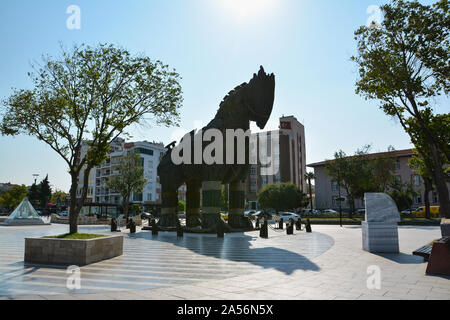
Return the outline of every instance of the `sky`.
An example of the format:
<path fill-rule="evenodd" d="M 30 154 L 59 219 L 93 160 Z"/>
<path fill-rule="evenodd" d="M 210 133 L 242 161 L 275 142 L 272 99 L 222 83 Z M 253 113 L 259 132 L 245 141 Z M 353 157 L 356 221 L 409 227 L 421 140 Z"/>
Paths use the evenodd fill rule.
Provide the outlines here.
<path fill-rule="evenodd" d="M 95 0 L 75 1 L 55 0 L 1 1 L 0 20 L 0 100 L 8 97 L 14 88 L 32 88 L 26 72 L 31 71 L 30 63 L 39 60 L 42 54 L 58 55 L 61 45 L 111 43 L 164 62 L 180 74 L 184 100 L 181 112 L 180 128 L 170 128 L 133 126 L 129 131 L 134 141 L 145 140 L 169 143 L 186 132 L 206 124 L 214 117 L 220 102 L 227 92 L 243 82 L 249 81 L 260 65 L 276 76 L 275 102 L 271 118 L 265 129 L 278 129 L 279 117 L 293 115 L 305 126 L 307 164 L 333 158 L 334 152 L 341 149 L 350 155 L 363 145 L 372 144 L 372 152 L 385 151 L 391 145 L 398 150 L 412 147 L 410 140 L 396 120 L 385 115 L 378 107 L 376 101 L 367 101 L 355 94 L 356 66 L 349 58 L 357 51 L 353 32 L 377 12 L 368 9 L 386 2 L 373 0 L 196 0 Z M 0 181 L 30 185 L 34 181 L 33 174 L 39 174 L 39 181 L 47 175 L 53 188 L 68 191 L 71 182 L 64 161 L 49 147 L 35 138 L 26 136 L 0 137 Z M 73 4 L 80 8 L 80 29 L 68 29 L 67 22 L 73 13 L 66 10 Z M 427 5 L 433 1 L 420 1 Z"/>

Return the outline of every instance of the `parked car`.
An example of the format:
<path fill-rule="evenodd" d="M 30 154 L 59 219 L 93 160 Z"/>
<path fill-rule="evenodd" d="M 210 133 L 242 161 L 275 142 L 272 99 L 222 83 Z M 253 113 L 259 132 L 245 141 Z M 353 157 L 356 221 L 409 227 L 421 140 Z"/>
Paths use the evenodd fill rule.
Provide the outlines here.
<path fill-rule="evenodd" d="M 366 210 L 364 209 L 359 209 L 355 212 L 358 214 L 365 214 L 366 212 Z"/>
<path fill-rule="evenodd" d="M 257 212 L 256 210 L 246 210 L 248 211 L 244 211 L 244 216 L 248 217 Z"/>
<path fill-rule="evenodd" d="M 325 214 L 338 214 L 338 212 L 332 209 L 326 209 L 325 211 L 324 209 L 322 213 Z"/>
<path fill-rule="evenodd" d="M 413 213 L 415 211 L 412 209 L 406 209 L 402 211 L 399 213 L 404 214 L 408 214 L 408 215 Z"/>
<path fill-rule="evenodd" d="M 412 213 L 416 215 L 416 217 L 425 217 L 426 212 L 425 207 L 426 206 L 422 206 L 413 211 L 414 212 Z M 440 213 L 440 206 L 430 206 L 430 213 L 431 217 L 439 217 Z"/>
<path fill-rule="evenodd" d="M 141 219 L 151 219 L 155 217 L 151 214 L 151 213 L 143 212 L 141 215 Z"/>
<path fill-rule="evenodd" d="M 68 211 L 62 211 L 57 214 L 60 216 L 68 216 Z"/>
<path fill-rule="evenodd" d="M 281 219 L 283 219 L 284 222 L 288 222 L 291 219 L 293 219 L 295 223 L 296 222 L 302 217 L 298 214 L 289 212 L 279 212 L 278 214 L 274 215 L 275 220 L 278 221 Z"/>
<path fill-rule="evenodd" d="M 228 221 L 228 212 L 222 211 L 220 213 L 221 217 L 224 221 Z"/>

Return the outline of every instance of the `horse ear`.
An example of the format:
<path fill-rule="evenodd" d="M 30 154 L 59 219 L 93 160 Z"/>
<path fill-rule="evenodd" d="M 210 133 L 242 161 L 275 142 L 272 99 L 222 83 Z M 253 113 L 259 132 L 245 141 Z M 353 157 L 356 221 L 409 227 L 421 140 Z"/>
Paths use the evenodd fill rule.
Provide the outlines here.
<path fill-rule="evenodd" d="M 265 75 L 265 72 L 263 66 L 260 66 L 259 74 L 257 75 Z"/>

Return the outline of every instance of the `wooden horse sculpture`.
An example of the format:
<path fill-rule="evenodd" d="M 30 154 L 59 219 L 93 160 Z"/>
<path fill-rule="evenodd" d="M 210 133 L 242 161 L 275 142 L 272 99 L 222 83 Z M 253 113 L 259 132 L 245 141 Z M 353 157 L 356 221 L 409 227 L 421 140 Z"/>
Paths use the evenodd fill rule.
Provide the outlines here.
<path fill-rule="evenodd" d="M 245 133 L 250 127 L 250 121 L 255 121 L 259 128 L 264 128 L 271 114 L 274 102 L 275 78 L 273 74 L 267 75 L 262 67 L 259 72 L 247 83 L 243 83 L 228 93 L 220 104 L 220 107 L 214 119 L 200 131 L 192 131 L 181 140 L 179 145 L 175 147 L 175 143 L 170 144 L 158 167 L 158 172 L 162 189 L 162 210 L 159 225 L 163 227 L 175 227 L 177 222 L 177 190 L 185 182 L 187 186 L 186 221 L 187 227 L 200 227 L 213 230 L 221 220 L 219 215 L 222 190 L 222 184 L 230 184 L 229 191 L 230 206 L 228 222 L 231 228 L 250 228 L 248 221 L 243 215 L 245 204 L 245 182 L 249 169 L 249 138 L 245 139 L 245 163 L 237 162 L 237 145 L 233 143 L 235 161 L 231 164 L 225 159 L 227 154 L 233 150 L 227 150 L 226 129 L 242 129 Z M 204 136 L 210 129 L 216 129 L 222 133 L 223 141 L 222 161 L 216 161 L 211 164 L 195 161 L 195 157 L 199 155 L 198 149 L 193 148 L 195 139 L 200 138 L 202 157 L 204 149 L 210 144 Z M 191 160 L 177 165 L 173 163 L 172 153 L 187 140 L 191 149 Z M 202 192 L 202 212 L 200 215 L 200 192 Z"/>

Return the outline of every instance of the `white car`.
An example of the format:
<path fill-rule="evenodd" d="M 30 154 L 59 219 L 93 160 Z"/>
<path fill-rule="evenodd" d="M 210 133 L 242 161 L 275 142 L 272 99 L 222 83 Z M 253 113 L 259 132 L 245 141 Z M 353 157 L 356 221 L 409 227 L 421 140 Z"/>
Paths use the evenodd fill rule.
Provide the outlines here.
<path fill-rule="evenodd" d="M 338 214 L 338 212 L 332 209 L 325 209 L 327 210 L 323 210 L 323 214 Z"/>
<path fill-rule="evenodd" d="M 248 211 L 244 211 L 244 216 L 248 217 L 257 212 L 256 210 L 246 210 Z"/>
<path fill-rule="evenodd" d="M 290 219 L 293 219 L 295 223 L 296 222 L 301 218 L 299 214 L 288 212 L 280 212 L 274 216 L 277 222 L 278 221 L 281 219 L 283 219 L 283 222 L 289 222 Z"/>

